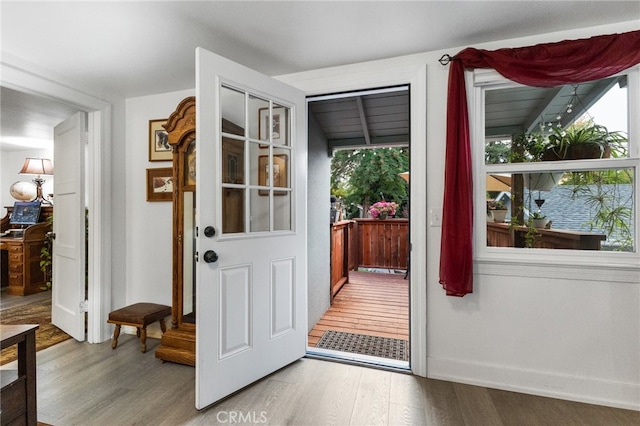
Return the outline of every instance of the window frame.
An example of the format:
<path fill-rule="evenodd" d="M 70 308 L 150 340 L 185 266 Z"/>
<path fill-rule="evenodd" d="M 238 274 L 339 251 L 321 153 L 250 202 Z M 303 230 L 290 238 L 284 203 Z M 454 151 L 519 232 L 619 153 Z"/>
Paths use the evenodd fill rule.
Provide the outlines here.
<path fill-rule="evenodd" d="M 634 223 L 634 252 L 623 252 L 529 248 L 499 247 L 487 247 L 486 242 L 486 173 L 547 172 L 552 171 L 608 169 L 625 167 L 634 169 L 634 186 L 636 194 L 640 183 L 640 122 L 630 118 L 640 116 L 640 66 L 635 66 L 619 74 L 628 76 L 628 157 L 623 159 L 567 160 L 550 162 L 485 164 L 485 91 L 523 86 L 504 77 L 492 69 L 478 69 L 466 72 L 466 82 L 470 115 L 471 150 L 474 182 L 474 262 L 477 271 L 501 275 L 515 273 L 504 266 L 510 264 L 516 266 L 529 265 L 537 267 L 541 265 L 575 266 L 586 272 L 593 266 L 611 272 L 620 271 L 625 281 L 630 280 L 637 282 L 637 272 L 633 272 L 627 277 L 626 272 L 640 270 L 640 203 L 637 194 L 633 199 Z M 589 268 L 583 269 L 586 264 Z"/>

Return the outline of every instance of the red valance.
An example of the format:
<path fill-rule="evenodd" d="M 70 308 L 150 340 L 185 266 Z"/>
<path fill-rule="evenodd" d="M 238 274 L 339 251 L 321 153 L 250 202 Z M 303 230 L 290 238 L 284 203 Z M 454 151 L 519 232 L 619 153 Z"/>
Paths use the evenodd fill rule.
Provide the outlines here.
<path fill-rule="evenodd" d="M 447 129 L 440 269 L 440 281 L 449 296 L 463 296 L 473 291 L 473 203 L 470 137 L 464 74 L 465 69 L 492 68 L 508 79 L 530 86 L 547 87 L 591 81 L 607 77 L 640 63 L 640 30 L 627 33 L 597 36 L 590 38 L 535 45 L 527 47 L 500 49 L 493 51 L 471 48 L 464 49 L 452 58 L 450 66 L 447 113 Z"/>

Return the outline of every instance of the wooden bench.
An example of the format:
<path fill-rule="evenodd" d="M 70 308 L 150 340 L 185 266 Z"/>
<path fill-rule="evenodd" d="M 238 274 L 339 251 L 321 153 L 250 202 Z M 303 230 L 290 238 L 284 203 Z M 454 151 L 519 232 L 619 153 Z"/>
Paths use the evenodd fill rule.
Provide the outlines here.
<path fill-rule="evenodd" d="M 146 344 L 147 333 L 145 328 L 150 324 L 159 321 L 163 334 L 166 330 L 165 318 L 171 315 L 171 307 L 164 305 L 152 303 L 136 303 L 111 312 L 107 322 L 116 325 L 113 336 L 112 345 L 112 349 L 116 349 L 121 327 L 123 325 L 136 327 L 138 336 L 141 342 L 141 352 L 145 353 L 147 349 Z"/>

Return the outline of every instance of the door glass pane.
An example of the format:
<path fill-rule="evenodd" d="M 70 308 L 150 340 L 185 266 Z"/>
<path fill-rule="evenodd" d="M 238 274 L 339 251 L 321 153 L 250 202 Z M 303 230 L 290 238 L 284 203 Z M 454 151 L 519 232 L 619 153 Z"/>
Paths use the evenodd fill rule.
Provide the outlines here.
<path fill-rule="evenodd" d="M 223 138 L 222 147 L 222 183 L 240 184 L 244 184 L 244 141 L 230 138 Z"/>
<path fill-rule="evenodd" d="M 245 211 L 244 207 L 245 203 L 245 190 L 236 188 L 223 188 L 222 194 L 222 217 L 223 225 L 222 230 L 224 234 L 241 233 L 245 232 L 244 225 Z"/>
<path fill-rule="evenodd" d="M 280 145 L 290 145 L 290 108 L 274 104 L 272 121 L 273 125 L 273 143 Z"/>
<path fill-rule="evenodd" d="M 275 230 L 289 230 L 293 229 L 291 209 L 292 196 L 290 175 L 291 171 L 291 109 L 259 96 L 223 85 L 220 90 L 223 137 L 220 144 L 219 167 L 221 175 L 221 192 L 222 230 L 223 234 L 229 234 L 251 232 L 267 232 Z"/>
<path fill-rule="evenodd" d="M 269 222 L 270 222 L 269 209 L 269 190 L 264 190 L 252 189 L 250 200 L 251 205 L 250 214 L 250 232 L 262 232 L 269 231 L 270 227 Z"/>
<path fill-rule="evenodd" d="M 268 141 L 269 135 L 268 129 L 269 117 L 269 101 L 250 95 L 249 98 L 249 137 L 252 139 L 258 139 L 264 141 Z"/>
<path fill-rule="evenodd" d="M 252 158 L 252 163 L 250 181 L 250 185 L 259 185 L 264 187 L 269 186 L 267 177 L 268 173 L 269 165 L 269 156 L 267 150 L 261 150 L 256 158 Z"/>
<path fill-rule="evenodd" d="M 244 132 L 243 128 L 245 124 L 245 94 L 242 92 L 222 85 L 220 92 L 220 101 L 221 115 L 223 122 L 221 124 L 223 131 L 241 136 L 244 136 Z M 225 126 L 224 122 L 226 120 L 234 124 L 236 126 Z"/>
<path fill-rule="evenodd" d="M 273 186 L 277 188 L 290 188 L 290 157 L 291 151 L 287 149 L 274 149 L 273 164 Z"/>
<path fill-rule="evenodd" d="M 274 231 L 292 230 L 291 211 L 291 191 L 274 191 Z"/>

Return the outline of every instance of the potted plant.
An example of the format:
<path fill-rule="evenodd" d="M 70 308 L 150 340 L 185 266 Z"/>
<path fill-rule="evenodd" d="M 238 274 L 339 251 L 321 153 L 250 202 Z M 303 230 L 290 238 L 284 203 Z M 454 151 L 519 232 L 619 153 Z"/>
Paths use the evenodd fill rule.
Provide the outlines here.
<path fill-rule="evenodd" d="M 487 200 L 487 216 L 493 217 L 493 221 L 497 223 L 504 223 L 506 218 L 507 210 L 506 206 L 500 201 L 492 200 Z"/>
<path fill-rule="evenodd" d="M 544 215 L 540 212 L 533 212 L 530 218 L 532 222 L 533 227 L 538 229 L 545 228 L 548 222 L 545 215 Z"/>
<path fill-rule="evenodd" d="M 380 201 L 373 204 L 369 210 L 369 213 L 373 219 L 385 219 L 389 216 L 394 216 L 399 205 L 393 202 Z"/>
<path fill-rule="evenodd" d="M 596 124 L 591 121 L 586 121 L 573 124 L 565 129 L 558 128 L 554 128 L 552 134 L 548 136 L 549 143 L 549 147 L 541 158 L 543 161 L 547 160 L 570 160 L 589 159 L 608 158 L 613 155 L 615 157 L 624 155 L 627 138 L 620 132 L 609 132 L 606 127 Z"/>

